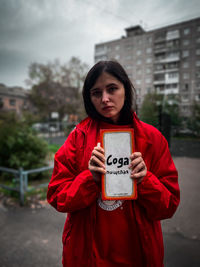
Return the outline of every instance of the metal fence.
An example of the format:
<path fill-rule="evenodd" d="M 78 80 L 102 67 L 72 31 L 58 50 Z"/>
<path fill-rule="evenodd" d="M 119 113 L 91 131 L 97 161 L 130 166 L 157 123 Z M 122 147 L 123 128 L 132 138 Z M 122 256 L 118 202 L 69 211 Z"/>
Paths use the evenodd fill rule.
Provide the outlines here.
<path fill-rule="evenodd" d="M 28 176 L 29 174 L 38 173 L 50 170 L 54 169 L 53 168 L 53 166 L 47 166 L 35 169 L 29 170 L 23 170 L 23 168 L 21 168 L 18 170 L 13 169 L 9 168 L 1 167 L 0 165 L 0 171 L 3 172 L 14 174 L 15 178 L 14 179 L 17 184 L 18 182 L 18 185 L 16 186 L 9 186 L 4 184 L 0 184 L 0 187 L 11 191 L 15 191 L 19 193 L 19 200 L 21 205 L 24 205 L 25 195 L 26 192 L 31 191 L 35 189 L 40 188 L 47 187 L 48 183 L 38 184 L 40 185 L 35 186 L 31 186 L 31 188 L 29 188 L 28 183 Z"/>

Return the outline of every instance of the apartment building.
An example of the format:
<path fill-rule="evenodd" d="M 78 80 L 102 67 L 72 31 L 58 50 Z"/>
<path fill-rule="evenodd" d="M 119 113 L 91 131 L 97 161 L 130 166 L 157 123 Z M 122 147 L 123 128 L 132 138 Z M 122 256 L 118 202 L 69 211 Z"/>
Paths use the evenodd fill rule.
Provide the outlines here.
<path fill-rule="evenodd" d="M 3 84 L 0 84 L 0 112 L 12 111 L 16 113 L 16 114 L 20 116 L 21 115 L 23 110 L 26 110 L 31 108 L 31 104 L 28 98 L 28 91 L 20 87 L 8 87 Z"/>
<path fill-rule="evenodd" d="M 95 45 L 95 62 L 102 60 L 108 60 L 113 59 L 118 61 L 123 65 L 127 72 L 136 89 L 137 97 L 137 105 L 140 109 L 145 94 L 149 92 L 154 92 L 165 95 L 165 99 L 172 99 L 177 98 L 179 101 L 180 109 L 182 116 L 187 117 L 191 115 L 191 108 L 195 100 L 200 103 L 200 18 L 190 20 L 150 31 L 146 31 L 139 25 L 125 29 L 126 35 L 119 39 Z"/>

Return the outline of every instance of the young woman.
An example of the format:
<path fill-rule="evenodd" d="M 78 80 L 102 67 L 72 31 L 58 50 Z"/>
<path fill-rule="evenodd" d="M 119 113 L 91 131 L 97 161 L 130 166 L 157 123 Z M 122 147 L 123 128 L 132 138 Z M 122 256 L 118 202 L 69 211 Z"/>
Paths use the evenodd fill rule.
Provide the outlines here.
<path fill-rule="evenodd" d="M 64 144 L 55 155 L 55 162 L 53 174 L 49 184 L 47 198 L 50 204 L 59 211 L 68 213 L 63 234 L 63 267 L 101 267 L 134 267 L 159 267 L 163 266 L 163 241 L 160 220 L 170 218 L 174 213 L 179 203 L 180 196 L 178 182 L 178 175 L 169 151 L 167 141 L 157 129 L 140 121 L 134 112 L 133 107 L 134 89 L 125 71 L 119 63 L 111 61 L 100 61 L 90 70 L 85 80 L 83 91 L 84 104 L 88 117 L 76 126 L 69 136 Z M 130 157 L 131 178 L 137 180 L 138 188 L 138 196 L 137 200 L 115 201 L 101 201 L 101 174 L 105 172 L 105 158 L 103 148 L 98 146 L 100 129 L 115 128 L 130 128 L 134 129 L 136 151 Z"/>

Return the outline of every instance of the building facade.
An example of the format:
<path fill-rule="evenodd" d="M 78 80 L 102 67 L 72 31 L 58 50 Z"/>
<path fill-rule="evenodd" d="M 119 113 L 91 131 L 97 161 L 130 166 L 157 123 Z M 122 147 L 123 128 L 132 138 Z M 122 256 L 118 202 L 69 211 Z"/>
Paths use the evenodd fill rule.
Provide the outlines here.
<path fill-rule="evenodd" d="M 20 87 L 8 87 L 3 84 L 0 84 L 0 112 L 12 111 L 16 113 L 18 116 L 22 116 L 21 115 L 24 110 L 30 110 L 31 104 L 28 98 L 28 91 Z"/>
<path fill-rule="evenodd" d="M 157 29 L 150 31 L 146 31 L 140 26 L 132 27 L 125 29 L 126 35 L 120 39 L 98 44 L 95 45 L 95 62 L 102 60 L 116 60 L 122 64 L 126 70 L 136 90 L 137 96 L 137 106 L 140 108 L 145 95 L 150 92 L 154 92 L 167 96 L 170 104 L 170 99 L 178 99 L 181 115 L 188 118 L 191 114 L 192 106 L 195 101 L 200 103 L 200 18 L 196 18 L 191 20 Z"/>

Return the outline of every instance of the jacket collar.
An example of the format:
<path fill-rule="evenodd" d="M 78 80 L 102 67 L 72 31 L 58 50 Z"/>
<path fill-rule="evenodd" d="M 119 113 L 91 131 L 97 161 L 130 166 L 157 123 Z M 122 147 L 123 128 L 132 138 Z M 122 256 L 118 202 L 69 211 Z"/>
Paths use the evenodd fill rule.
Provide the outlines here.
<path fill-rule="evenodd" d="M 147 128 L 143 126 L 145 125 L 145 124 L 139 120 L 135 112 L 133 115 L 133 126 L 135 134 L 135 138 L 138 139 L 139 139 L 146 143 L 151 144 L 152 144 L 152 142 L 149 138 L 149 136 L 147 132 Z M 85 134 L 89 133 L 87 132 L 95 129 L 97 130 L 99 123 L 97 120 L 92 119 L 89 117 L 87 117 L 76 126 L 76 128 L 80 130 Z"/>

